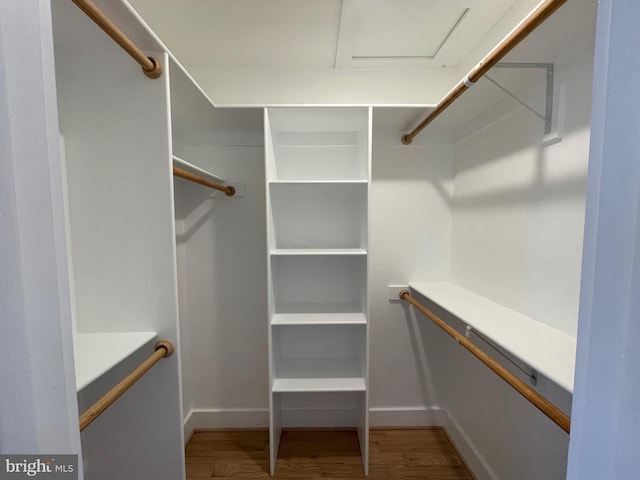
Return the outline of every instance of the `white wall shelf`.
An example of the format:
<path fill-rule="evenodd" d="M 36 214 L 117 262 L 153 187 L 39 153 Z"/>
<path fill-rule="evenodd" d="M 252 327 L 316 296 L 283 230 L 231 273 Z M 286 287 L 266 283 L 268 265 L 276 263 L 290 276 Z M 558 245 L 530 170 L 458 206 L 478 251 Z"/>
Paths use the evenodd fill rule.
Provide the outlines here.
<path fill-rule="evenodd" d="M 366 391 L 366 385 L 364 377 L 342 378 L 332 378 L 275 378 L 272 387 L 274 393 L 281 393 L 288 392 L 292 393 L 311 392 L 345 392 Z"/>
<path fill-rule="evenodd" d="M 573 392 L 576 347 L 576 338 L 499 304 L 453 284 L 441 282 L 410 282 L 410 287 L 482 334 L 569 392 Z"/>
<path fill-rule="evenodd" d="M 276 314 L 301 314 L 305 315 L 310 314 L 344 314 L 359 313 L 363 311 L 362 302 L 354 302 L 350 303 L 346 302 L 341 303 L 331 302 L 322 302 L 318 301 L 314 302 L 300 302 L 282 302 L 274 303 L 274 309 Z"/>
<path fill-rule="evenodd" d="M 157 338 L 156 332 L 115 332 L 87 333 L 73 332 L 76 385 L 78 391 L 83 389 L 153 340 Z"/>
<path fill-rule="evenodd" d="M 307 255 L 305 256 L 326 255 L 366 255 L 367 253 L 366 249 L 360 248 L 327 248 L 323 249 L 319 248 L 292 248 L 290 249 L 275 249 L 270 252 L 271 255 L 276 256 Z"/>
<path fill-rule="evenodd" d="M 271 325 L 275 326 L 280 325 L 353 325 L 367 324 L 365 314 L 359 312 L 355 313 L 326 313 L 308 313 L 288 314 L 284 313 L 274 314 L 271 321 Z"/>
<path fill-rule="evenodd" d="M 368 184 L 367 180 L 353 179 L 340 179 L 336 180 L 324 179 L 313 179 L 309 180 L 298 179 L 294 180 L 273 180 L 269 181 L 269 185 L 307 185 L 311 184 L 324 185 L 355 184 Z"/>
<path fill-rule="evenodd" d="M 194 174 L 200 176 L 217 183 L 224 183 L 225 181 L 223 178 L 210 172 L 195 165 L 186 161 L 175 155 L 173 155 L 172 158 L 174 167 L 177 167 Z"/>

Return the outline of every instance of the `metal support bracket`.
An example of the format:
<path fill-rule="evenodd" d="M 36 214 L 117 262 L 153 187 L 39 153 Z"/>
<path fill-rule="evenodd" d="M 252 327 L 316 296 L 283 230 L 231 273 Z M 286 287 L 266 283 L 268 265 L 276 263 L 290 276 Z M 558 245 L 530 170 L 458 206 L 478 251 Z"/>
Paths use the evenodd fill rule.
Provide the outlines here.
<path fill-rule="evenodd" d="M 532 368 L 527 369 L 528 366 L 522 366 L 521 363 L 508 354 L 501 348 L 496 345 L 491 341 L 468 324 L 465 330 L 465 336 L 470 339 L 472 334 L 489 346 L 497 353 L 521 372 L 528 377 L 530 382 L 533 386 L 537 386 L 538 375 L 537 371 Z"/>
<path fill-rule="evenodd" d="M 554 82 L 554 63 L 535 63 L 513 62 L 500 62 L 495 65 L 495 68 L 515 68 L 524 69 L 529 68 L 546 69 L 546 90 L 545 111 L 544 115 L 540 113 L 517 96 L 501 85 L 487 74 L 483 76 L 495 85 L 510 97 L 518 102 L 545 122 L 545 134 L 549 134 L 552 128 L 553 110 Z"/>

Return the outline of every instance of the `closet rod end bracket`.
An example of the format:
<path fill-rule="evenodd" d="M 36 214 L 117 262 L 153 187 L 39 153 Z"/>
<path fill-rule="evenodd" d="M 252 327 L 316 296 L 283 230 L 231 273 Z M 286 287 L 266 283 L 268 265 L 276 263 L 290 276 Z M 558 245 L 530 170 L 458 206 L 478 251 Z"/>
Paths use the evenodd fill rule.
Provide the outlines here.
<path fill-rule="evenodd" d="M 164 357 L 166 358 L 171 356 L 174 353 L 175 349 L 173 343 L 167 340 L 163 340 L 158 342 L 155 344 L 155 350 L 164 349 L 166 353 L 165 353 Z"/>
<path fill-rule="evenodd" d="M 402 143 L 405 145 L 410 145 L 412 142 L 412 137 L 408 134 L 406 134 L 402 136 Z"/>
<path fill-rule="evenodd" d="M 153 65 L 152 69 L 148 70 L 143 67 L 142 68 L 143 73 L 148 77 L 152 79 L 156 79 L 163 75 L 163 69 L 162 65 L 159 60 L 153 57 L 147 57 Z"/>

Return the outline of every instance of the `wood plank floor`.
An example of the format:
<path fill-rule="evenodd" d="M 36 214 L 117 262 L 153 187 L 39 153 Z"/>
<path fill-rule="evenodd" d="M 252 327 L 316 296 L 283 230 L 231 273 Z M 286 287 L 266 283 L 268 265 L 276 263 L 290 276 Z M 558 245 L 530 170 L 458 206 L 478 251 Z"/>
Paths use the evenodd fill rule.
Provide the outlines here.
<path fill-rule="evenodd" d="M 274 480 L 359 479 L 380 479 L 389 480 L 412 479 L 441 480 L 475 480 L 462 461 L 443 430 L 438 428 L 420 429 L 372 429 L 370 433 L 370 467 L 369 477 L 364 476 L 356 431 L 349 430 L 332 431 L 324 430 L 283 430 Z M 269 457 L 268 434 L 267 430 L 221 430 L 217 431 L 203 431 L 194 433 L 186 449 L 187 480 L 195 480 L 207 478 L 246 479 L 269 479 Z"/>

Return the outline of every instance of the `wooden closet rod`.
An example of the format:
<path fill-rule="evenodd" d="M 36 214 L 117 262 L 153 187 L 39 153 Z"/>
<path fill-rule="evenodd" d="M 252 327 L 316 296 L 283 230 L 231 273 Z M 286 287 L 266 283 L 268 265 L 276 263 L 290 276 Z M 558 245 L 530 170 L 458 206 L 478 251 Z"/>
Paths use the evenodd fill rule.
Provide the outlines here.
<path fill-rule="evenodd" d="M 228 196 L 233 196 L 237 190 L 232 186 L 224 186 L 213 182 L 203 178 L 179 168 L 173 166 L 173 175 L 190 181 L 196 183 L 218 190 L 224 192 Z"/>
<path fill-rule="evenodd" d="M 92 0 L 71 0 L 88 16 L 108 35 L 140 65 L 144 74 L 148 77 L 154 79 L 159 78 L 163 72 L 162 64 L 155 58 L 146 56 L 129 37 L 125 34 L 94 4 Z"/>
<path fill-rule="evenodd" d="M 406 300 L 436 324 L 507 383 L 542 412 L 567 433 L 570 433 L 570 421 L 569 417 L 528 385 L 513 374 L 474 344 L 467 338 L 445 322 L 440 318 L 413 298 L 408 290 L 402 290 L 399 294 L 400 299 Z"/>
<path fill-rule="evenodd" d="M 163 358 L 171 356 L 174 351 L 174 346 L 169 340 L 164 340 L 156 343 L 155 348 L 155 352 L 147 359 L 90 407 L 79 417 L 80 431 L 82 431 L 88 426 L 110 406 L 157 363 Z"/>
<path fill-rule="evenodd" d="M 402 136 L 402 143 L 406 145 L 411 144 L 412 140 L 428 125 L 495 65 L 532 32 L 556 11 L 567 0 L 547 0 L 533 12 L 506 37 L 455 86 L 436 106 L 421 123 L 409 133 Z"/>

